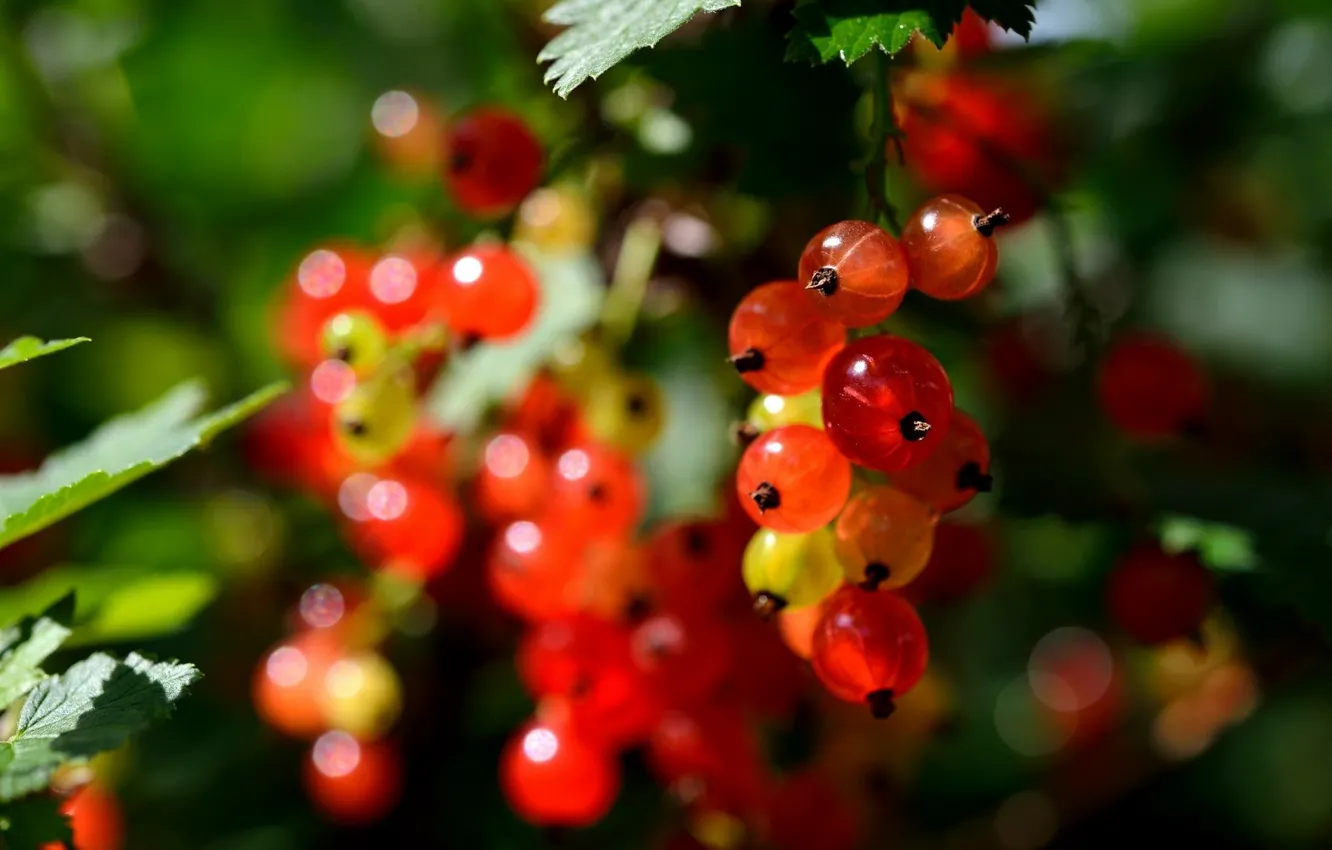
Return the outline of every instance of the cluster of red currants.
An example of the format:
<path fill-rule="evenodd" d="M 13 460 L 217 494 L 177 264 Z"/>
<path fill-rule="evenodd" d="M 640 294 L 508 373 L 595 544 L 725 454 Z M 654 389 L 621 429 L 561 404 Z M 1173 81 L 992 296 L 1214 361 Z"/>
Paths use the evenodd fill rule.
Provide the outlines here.
<path fill-rule="evenodd" d="M 417 586 L 433 580 L 454 562 L 464 538 L 465 518 L 455 491 L 451 435 L 433 430 L 421 414 L 420 391 L 440 369 L 450 351 L 480 343 L 514 340 L 529 328 L 539 307 L 540 291 L 536 275 L 516 250 L 499 242 L 474 244 L 449 256 L 419 248 L 380 255 L 354 245 L 329 245 L 310 252 L 300 263 L 277 308 L 276 343 L 291 364 L 305 373 L 298 391 L 261 417 L 246 437 L 252 464 L 313 494 L 342 519 L 349 543 L 371 566 Z M 368 625 L 382 617 L 371 602 L 355 606 L 333 585 L 316 584 L 300 599 L 300 631 L 269 650 L 256 671 L 252 696 L 259 715 L 278 732 L 313 741 L 305 771 L 307 790 L 320 809 L 339 822 L 368 822 L 382 817 L 396 801 L 401 787 L 401 757 L 389 734 L 401 708 L 401 683 L 391 664 L 376 650 L 384 629 Z M 491 218 L 512 212 L 537 186 L 543 153 L 531 131 L 517 118 L 499 109 L 483 108 L 463 116 L 443 132 L 443 180 L 458 206 L 478 218 Z"/>
<path fill-rule="evenodd" d="M 912 604 L 899 593 L 928 566 L 939 515 L 961 507 L 990 486 L 988 443 L 973 419 L 954 408 L 952 388 L 944 369 L 926 349 L 900 337 L 877 333 L 847 341 L 847 328 L 869 328 L 893 315 L 910 287 L 936 298 L 954 300 L 974 296 L 993 280 L 998 259 L 992 229 L 1008 220 L 1002 211 L 987 213 L 965 198 L 945 195 L 928 201 L 909 218 L 900 240 L 867 221 L 840 221 L 814 236 L 801 255 L 798 280 L 769 283 L 752 290 L 735 309 L 729 329 L 731 361 L 744 380 L 762 393 L 757 414 L 739 430 L 748 443 L 739 464 L 736 483 L 741 502 L 760 528 L 746 548 L 742 571 L 759 615 L 816 606 L 809 657 L 820 680 L 838 698 L 868 704 L 876 716 L 885 716 L 924 673 L 928 652 L 925 631 Z M 886 481 L 853 489 L 853 464 L 886 475 Z"/>

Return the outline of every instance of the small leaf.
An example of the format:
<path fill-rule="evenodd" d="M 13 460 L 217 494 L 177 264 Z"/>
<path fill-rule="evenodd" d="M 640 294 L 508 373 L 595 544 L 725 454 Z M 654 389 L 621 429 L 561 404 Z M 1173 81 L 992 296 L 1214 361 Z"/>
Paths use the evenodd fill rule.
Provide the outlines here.
<path fill-rule="evenodd" d="M 39 668 L 41 664 L 64 643 L 71 633 L 68 627 L 74 611 L 74 594 L 69 593 L 52 605 L 40 616 L 26 618 L 19 624 L 0 631 L 0 710 L 26 694 L 48 675 Z"/>
<path fill-rule="evenodd" d="M 966 0 L 800 0 L 794 12 L 798 24 L 789 34 L 787 60 L 807 60 L 815 64 L 839 59 L 850 65 L 877 46 L 892 56 L 905 48 L 917 32 L 941 48 L 968 5 Z M 970 6 L 983 18 L 1025 37 L 1029 35 L 1034 20 L 1031 0 L 975 0 Z"/>
<path fill-rule="evenodd" d="M 33 336 L 25 336 L 15 340 L 0 350 L 0 369 L 2 369 L 43 356 L 61 351 L 79 344 L 90 341 L 89 338 L 83 337 L 50 341 L 43 341 Z"/>
<path fill-rule="evenodd" d="M 740 5 L 740 0 L 564 0 L 546 11 L 546 22 L 569 27 L 548 43 L 538 56 L 538 62 L 553 61 L 544 78 L 559 96 L 564 97 L 585 80 L 596 78 L 637 49 L 655 46 L 660 40 L 686 23 L 699 11 L 712 12 Z"/>
<path fill-rule="evenodd" d="M 8 741 L 14 759 L 0 775 L 0 799 L 8 800 L 46 787 L 55 768 L 65 761 L 86 759 L 100 752 L 117 748 L 156 719 L 166 716 L 187 687 L 200 677 L 194 665 L 169 662 L 153 662 L 133 653 L 121 662 L 102 652 L 72 665 L 65 673 L 44 680 L 31 692 L 20 714 L 16 732 Z"/>
<path fill-rule="evenodd" d="M 273 384 L 211 415 L 195 418 L 205 399 L 201 385 L 191 382 L 180 385 L 141 411 L 115 418 L 104 424 L 86 440 L 49 457 L 38 471 L 0 477 L 0 548 L 28 536 L 197 448 L 206 445 L 214 436 L 258 411 L 284 390 L 283 384 Z"/>
<path fill-rule="evenodd" d="M 37 795 L 0 806 L 0 833 L 3 837 L 2 845 L 8 850 L 41 850 L 52 845 L 74 847 L 69 818 L 61 811 L 62 800 L 54 795 Z"/>

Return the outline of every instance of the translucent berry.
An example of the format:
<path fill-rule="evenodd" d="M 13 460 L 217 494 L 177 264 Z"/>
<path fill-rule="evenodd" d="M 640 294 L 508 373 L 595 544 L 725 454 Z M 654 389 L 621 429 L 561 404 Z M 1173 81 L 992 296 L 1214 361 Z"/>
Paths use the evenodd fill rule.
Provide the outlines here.
<path fill-rule="evenodd" d="M 808 660 L 811 654 L 814 629 L 822 615 L 822 605 L 813 605 L 794 609 L 783 609 L 777 616 L 780 635 L 787 648 L 797 657 Z"/>
<path fill-rule="evenodd" d="M 552 517 L 571 533 L 590 535 L 625 535 L 639 523 L 645 508 L 646 486 L 637 467 L 621 453 L 598 443 L 586 442 L 563 451 L 555 460 L 555 472 L 550 495 Z"/>
<path fill-rule="evenodd" d="M 306 632 L 273 648 L 260 662 L 255 672 L 252 687 L 252 697 L 256 712 L 265 723 L 282 733 L 295 737 L 314 737 L 327 726 L 323 708 L 323 686 L 328 670 L 342 655 L 341 648 L 331 635 L 320 632 Z"/>
<path fill-rule="evenodd" d="M 607 377 L 596 382 L 586 393 L 583 412 L 587 429 L 594 438 L 628 454 L 640 454 L 651 447 L 663 427 L 665 416 L 665 403 L 657 383 L 649 376 L 637 372 Z"/>
<path fill-rule="evenodd" d="M 677 521 L 655 528 L 645 543 L 649 573 L 665 607 L 671 610 L 699 614 L 717 611 L 739 583 L 735 568 L 744 551 L 746 539 L 727 523 L 719 521 Z"/>
<path fill-rule="evenodd" d="M 583 192 L 569 187 L 557 186 L 537 189 L 524 200 L 519 208 L 512 237 L 515 242 L 525 242 L 550 253 L 585 251 L 591 248 L 595 240 L 597 223 L 595 210 Z"/>
<path fill-rule="evenodd" d="M 832 443 L 853 463 L 887 472 L 898 472 L 922 462 L 939 445 L 950 426 L 953 413 L 952 387 L 941 365 L 928 351 L 916 344 L 895 336 L 877 335 L 855 340 L 833 358 L 824 375 L 822 401 L 825 430 Z"/>
<path fill-rule="evenodd" d="M 336 407 L 333 419 L 333 432 L 338 444 L 347 455 L 364 464 L 375 465 L 387 462 L 401 452 L 411 437 L 416 421 L 417 411 L 414 378 L 408 370 L 393 370 L 357 384 L 349 396 Z"/>
<path fill-rule="evenodd" d="M 109 790 L 95 782 L 81 788 L 66 799 L 59 809 L 69 818 L 69 825 L 73 835 L 73 847 L 77 850 L 121 850 L 125 845 L 125 831 L 123 814 L 116 796 Z M 66 845 L 60 841 L 41 845 L 43 850 L 65 850 Z"/>
<path fill-rule="evenodd" d="M 799 395 L 789 396 L 770 394 L 761 395 L 755 398 L 748 409 L 745 422 L 753 427 L 759 434 L 785 425 L 800 424 L 823 429 L 821 393 L 816 389 Z"/>
<path fill-rule="evenodd" d="M 1120 558 L 1110 575 L 1107 588 L 1107 599 L 1110 613 L 1115 622 L 1134 639 L 1145 644 L 1158 644 L 1196 634 L 1214 603 L 1215 591 L 1212 576 L 1193 553 L 1168 554 L 1155 545 L 1142 545 L 1132 549 Z"/>
<path fill-rule="evenodd" d="M 995 558 L 995 546 L 990 530 L 983 526 L 957 522 L 946 519 L 937 524 L 934 531 L 934 542 L 929 562 L 923 571 L 902 593 L 914 603 L 925 602 L 947 603 L 967 596 L 985 581 L 993 569 Z"/>
<path fill-rule="evenodd" d="M 366 516 L 352 528 L 353 545 L 375 566 L 418 581 L 429 581 L 451 566 L 461 546 L 464 532 L 464 517 L 460 506 L 449 490 L 403 476 L 379 479 L 368 488 L 365 499 Z"/>
<path fill-rule="evenodd" d="M 974 296 L 990 284 L 994 277 L 998 261 L 998 250 L 992 237 L 994 228 L 1007 222 L 1007 216 L 999 209 L 988 214 L 972 201 L 957 195 L 945 195 L 931 199 L 913 213 L 904 226 L 901 239 L 911 273 L 911 286 L 931 297 L 944 300 L 959 300 Z"/>
<path fill-rule="evenodd" d="M 614 352 L 594 330 L 578 336 L 567 337 L 554 346 L 549 359 L 548 368 L 555 381 L 563 391 L 576 398 L 584 398 L 594 389 L 618 373 Z"/>
<path fill-rule="evenodd" d="M 897 594 L 889 592 L 869 592 L 848 584 L 824 603 L 822 617 L 814 632 L 811 659 L 816 674 L 831 693 L 847 702 L 868 704 L 875 717 L 887 717 L 894 708 L 894 700 L 903 696 L 921 679 L 928 662 L 928 645 L 924 627 L 914 608 Z"/>
<path fill-rule="evenodd" d="M 649 767 L 661 782 L 671 787 L 688 802 L 701 806 L 712 806 L 729 811 L 748 811 L 758 802 L 763 790 L 765 765 L 755 729 L 736 702 L 715 702 L 683 708 L 678 707 L 664 714 L 649 738 L 647 753 Z"/>
<path fill-rule="evenodd" d="M 481 466 L 474 481 L 474 492 L 477 504 L 483 516 L 493 522 L 535 516 L 549 494 L 552 471 L 551 461 L 534 438 L 522 432 L 504 431 L 493 436 L 486 444 L 481 454 Z"/>
<path fill-rule="evenodd" d="M 925 568 L 930 558 L 937 514 L 934 509 L 894 487 L 880 486 L 861 491 L 849 500 L 836 525 L 836 552 L 847 579 L 867 590 L 895 589 L 911 583 Z"/>
<path fill-rule="evenodd" d="M 538 620 L 567 615 L 575 612 L 567 593 L 579 553 L 579 546 L 568 530 L 551 523 L 520 520 L 501 528 L 487 562 L 487 576 L 490 588 L 497 602 L 512 613 L 525 619 Z"/>
<path fill-rule="evenodd" d="M 811 239 L 800 258 L 799 283 L 807 289 L 807 296 L 826 317 L 853 328 L 865 327 L 879 323 L 896 311 L 908 289 L 909 275 L 906 257 L 898 241 L 879 227 L 864 221 L 843 221 L 826 228 Z"/>
<path fill-rule="evenodd" d="M 930 505 L 941 513 L 956 510 L 971 501 L 977 493 L 990 491 L 992 487 L 989 444 L 977 423 L 963 411 L 955 409 L 951 423 L 938 446 L 922 463 L 893 475 L 892 482 L 895 487 Z"/>
<path fill-rule="evenodd" d="M 1125 335 L 1115 342 L 1099 364 L 1097 398 L 1102 410 L 1115 426 L 1131 436 L 1142 438 L 1159 438 L 1179 434 L 1200 423 L 1206 411 L 1208 393 L 1205 378 L 1196 363 L 1172 341 L 1153 334 L 1138 332 Z"/>
<path fill-rule="evenodd" d="M 403 785 L 403 769 L 401 756 L 395 744 L 389 742 L 363 743 L 341 729 L 321 734 L 310 751 L 303 774 L 305 787 L 312 801 L 329 819 L 341 824 L 358 825 L 376 822 L 390 813 L 399 800 Z"/>
<path fill-rule="evenodd" d="M 831 356 L 845 344 L 846 332 L 842 324 L 811 311 L 802 286 L 794 280 L 763 284 L 748 293 L 732 313 L 729 329 L 730 359 L 744 381 L 761 392 L 788 395 L 807 392 L 818 386 L 824 367 Z"/>
<path fill-rule="evenodd" d="M 364 376 L 373 373 L 383 361 L 389 346 L 388 336 L 381 323 L 371 314 L 362 310 L 353 310 L 335 315 L 324 326 L 321 342 L 324 356 L 347 363 L 358 375 Z"/>
<path fill-rule="evenodd" d="M 713 617 L 685 617 L 668 612 L 650 616 L 635 626 L 630 643 L 633 658 L 648 684 L 665 698 L 675 702 L 692 702 L 710 695 L 726 675 L 731 663 L 731 644 L 727 633 Z"/>
<path fill-rule="evenodd" d="M 500 245 L 476 245 L 445 260 L 439 271 L 436 293 L 436 303 L 451 332 L 461 340 L 502 340 L 516 336 L 527 328 L 535 315 L 540 297 L 540 291 L 534 271 L 517 253 Z"/>
<path fill-rule="evenodd" d="M 850 492 L 851 465 L 821 430 L 802 425 L 790 425 L 764 433 L 749 446 L 742 457 L 737 472 L 737 490 L 746 511 L 755 522 L 766 528 L 787 533 L 801 533 L 815 530 L 831 522 L 842 508 Z"/>
<path fill-rule="evenodd" d="M 539 142 L 521 119 L 508 111 L 491 107 L 474 110 L 453 122 L 445 135 L 443 165 L 445 183 L 458 206 L 470 215 L 480 218 L 495 218 L 509 213 L 538 185 L 543 167 L 543 153 Z"/>
<path fill-rule="evenodd" d="M 515 652 L 515 663 L 519 677 L 529 694 L 538 697 L 556 695 L 566 697 L 591 687 L 589 683 L 604 667 L 613 665 L 617 652 L 628 658 L 628 631 L 621 626 L 605 619 L 585 614 L 573 614 L 538 622 L 526 631 Z"/>
<path fill-rule="evenodd" d="M 742 571 L 746 586 L 753 598 L 755 611 L 762 617 L 767 618 L 780 611 L 815 605 L 833 593 L 842 582 L 842 570 L 835 553 L 833 535 L 827 528 L 820 528 L 808 534 L 783 534 L 767 529 L 759 529 L 746 547 L 742 562 Z"/>
<path fill-rule="evenodd" d="M 608 812 L 619 790 L 620 778 L 618 763 L 608 754 L 578 737 L 567 719 L 538 720 L 517 731 L 506 746 L 500 758 L 500 783 L 507 802 L 521 818 L 532 823 L 547 826 L 582 827 L 598 822 Z"/>
<path fill-rule="evenodd" d="M 623 535 L 593 535 L 585 543 L 572 571 L 565 594 L 572 608 L 613 620 L 637 620 L 654 610 L 655 595 L 643 550 Z"/>
<path fill-rule="evenodd" d="M 397 720 L 402 711 L 402 684 L 395 670 L 383 656 L 373 651 L 362 651 L 342 657 L 330 665 L 324 676 L 321 697 L 323 712 L 328 726 L 346 731 L 361 741 L 373 740 L 383 736 Z"/>

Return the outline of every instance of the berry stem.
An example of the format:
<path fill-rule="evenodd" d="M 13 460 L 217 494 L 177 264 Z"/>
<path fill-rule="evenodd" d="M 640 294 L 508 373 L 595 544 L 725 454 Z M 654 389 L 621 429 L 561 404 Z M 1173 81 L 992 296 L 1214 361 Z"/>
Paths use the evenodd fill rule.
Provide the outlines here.
<path fill-rule="evenodd" d="M 601 324 L 612 344 L 623 345 L 632 334 L 661 247 L 662 229 L 660 221 L 652 214 L 643 214 L 633 220 L 626 228 L 601 315 Z"/>
<path fill-rule="evenodd" d="M 896 210 L 886 196 L 887 170 L 887 147 L 890 141 L 896 141 L 899 159 L 903 157 L 900 143 L 901 131 L 897 128 L 893 111 L 891 86 L 889 76 L 889 63 L 891 58 L 884 50 L 874 50 L 875 58 L 873 86 L 873 113 L 870 143 L 871 149 L 865 168 L 865 176 L 870 217 L 885 227 L 894 235 L 900 235 L 901 229 Z"/>
<path fill-rule="evenodd" d="M 759 437 L 761 433 L 756 426 L 749 422 L 745 421 L 734 422 L 731 428 L 731 436 L 735 443 L 742 447 L 746 447 Z"/>
<path fill-rule="evenodd" d="M 877 719 L 887 719 L 896 709 L 893 691 L 889 688 L 868 693 L 866 700 L 871 710 L 871 715 Z"/>
<path fill-rule="evenodd" d="M 983 236 L 988 237 L 992 236 L 995 229 L 1000 226 L 1007 225 L 1011 217 L 1000 207 L 987 214 L 974 216 L 973 223 L 975 229 Z"/>

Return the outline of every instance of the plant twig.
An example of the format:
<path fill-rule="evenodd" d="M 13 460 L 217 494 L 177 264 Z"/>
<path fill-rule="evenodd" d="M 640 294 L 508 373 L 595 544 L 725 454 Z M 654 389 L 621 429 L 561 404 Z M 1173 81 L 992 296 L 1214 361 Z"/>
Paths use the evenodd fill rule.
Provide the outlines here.
<path fill-rule="evenodd" d="M 661 245 L 663 228 L 657 217 L 650 214 L 637 217 L 627 226 L 620 248 L 608 293 L 602 310 L 601 325 L 609 339 L 616 344 L 625 344 L 632 334 Z"/>
<path fill-rule="evenodd" d="M 897 147 L 899 161 L 903 156 L 901 145 L 901 131 L 896 127 L 889 76 L 889 63 L 892 59 L 884 50 L 874 50 L 875 60 L 875 71 L 873 84 L 873 114 L 870 143 L 871 149 L 865 168 L 865 175 L 870 217 L 879 223 L 885 225 L 895 235 L 900 234 L 901 229 L 896 210 L 886 196 L 887 168 L 887 147 L 891 140 Z"/>

